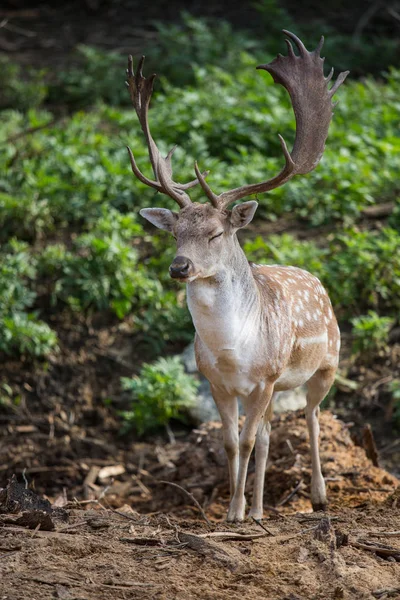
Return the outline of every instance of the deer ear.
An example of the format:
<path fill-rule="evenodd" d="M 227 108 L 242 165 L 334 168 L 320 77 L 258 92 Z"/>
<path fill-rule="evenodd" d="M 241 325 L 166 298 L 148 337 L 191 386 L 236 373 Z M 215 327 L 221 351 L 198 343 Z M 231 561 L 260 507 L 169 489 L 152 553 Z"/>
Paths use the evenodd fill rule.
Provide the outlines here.
<path fill-rule="evenodd" d="M 165 230 L 172 233 L 175 224 L 178 217 L 177 213 L 175 213 L 168 209 L 160 208 L 146 208 L 140 210 L 140 215 L 158 228 Z"/>
<path fill-rule="evenodd" d="M 258 205 L 257 201 L 249 201 L 244 203 L 234 206 L 231 212 L 230 219 L 231 225 L 236 229 L 244 227 L 250 223 L 253 218 Z"/>

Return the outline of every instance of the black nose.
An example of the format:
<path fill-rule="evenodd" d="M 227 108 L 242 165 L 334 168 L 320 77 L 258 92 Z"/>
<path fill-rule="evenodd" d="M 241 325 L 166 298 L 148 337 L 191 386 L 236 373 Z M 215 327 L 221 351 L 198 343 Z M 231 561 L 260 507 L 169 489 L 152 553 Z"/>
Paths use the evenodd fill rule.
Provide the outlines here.
<path fill-rule="evenodd" d="M 169 268 L 169 273 L 172 278 L 184 278 L 189 277 L 194 270 L 194 266 L 191 260 L 183 256 L 176 256 Z"/>

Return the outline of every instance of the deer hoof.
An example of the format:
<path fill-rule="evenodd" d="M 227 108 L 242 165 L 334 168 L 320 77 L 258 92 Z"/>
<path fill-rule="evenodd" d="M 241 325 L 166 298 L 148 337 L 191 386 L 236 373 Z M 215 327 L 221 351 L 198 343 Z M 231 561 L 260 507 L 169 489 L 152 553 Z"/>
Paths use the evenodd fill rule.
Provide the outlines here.
<path fill-rule="evenodd" d="M 249 519 L 253 519 L 257 521 L 260 520 L 262 520 L 263 516 L 263 512 L 262 511 L 254 510 L 250 510 L 248 515 Z"/>
<path fill-rule="evenodd" d="M 327 503 L 312 503 L 312 507 L 314 512 L 322 511 L 324 512 L 326 511 L 328 507 Z"/>
<path fill-rule="evenodd" d="M 228 514 L 226 521 L 230 523 L 240 523 L 244 521 L 244 516 L 236 515 L 230 515 Z"/>

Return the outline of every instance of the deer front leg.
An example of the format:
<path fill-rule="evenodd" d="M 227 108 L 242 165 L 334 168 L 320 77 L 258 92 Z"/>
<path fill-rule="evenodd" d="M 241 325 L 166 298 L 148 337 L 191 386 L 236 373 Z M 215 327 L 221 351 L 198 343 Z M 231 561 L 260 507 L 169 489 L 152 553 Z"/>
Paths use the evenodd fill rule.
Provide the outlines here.
<path fill-rule="evenodd" d="M 261 421 L 258 426 L 255 445 L 255 477 L 251 509 L 248 516 L 258 520 L 263 519 L 263 502 L 264 486 L 266 467 L 268 456 L 271 426 L 271 422 L 273 415 L 273 403 L 278 393 L 274 393 L 268 405 Z"/>
<path fill-rule="evenodd" d="M 244 494 L 249 460 L 255 443 L 257 430 L 271 399 L 273 390 L 273 384 L 259 384 L 257 387 L 247 399 L 243 401 L 246 412 L 246 420 L 239 438 L 239 465 L 237 483 L 235 491 L 231 501 L 226 521 L 235 522 L 244 520 L 246 503 Z"/>
<path fill-rule="evenodd" d="M 220 415 L 223 429 L 223 436 L 224 446 L 228 461 L 230 488 L 230 492 L 231 500 L 235 492 L 238 472 L 239 444 L 238 421 L 238 405 L 236 396 L 228 396 L 225 392 L 213 386 L 211 388 L 213 397 Z"/>

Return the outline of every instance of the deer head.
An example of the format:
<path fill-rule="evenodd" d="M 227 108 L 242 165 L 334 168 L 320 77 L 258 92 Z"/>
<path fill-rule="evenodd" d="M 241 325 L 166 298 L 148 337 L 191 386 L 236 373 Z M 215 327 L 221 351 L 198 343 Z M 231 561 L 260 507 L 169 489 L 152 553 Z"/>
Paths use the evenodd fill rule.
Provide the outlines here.
<path fill-rule="evenodd" d="M 283 138 L 279 137 L 286 163 L 278 175 L 266 181 L 245 185 L 216 195 L 206 181 L 207 172 L 201 173 L 195 162 L 196 179 L 185 184 L 179 184 L 173 181 L 171 160 L 175 147 L 163 158 L 151 135 L 148 123 L 148 109 L 153 89 L 154 75 L 147 79 L 142 74 L 144 56 L 140 61 L 135 75 L 131 56 L 128 61 L 127 82 L 133 104 L 147 142 L 154 180 L 148 178 L 138 169 L 132 151 L 128 149 L 133 172 L 140 181 L 174 199 L 180 207 L 180 212 L 175 212 L 162 208 L 141 209 L 140 214 L 154 225 L 171 233 L 177 241 L 177 254 L 170 267 L 171 277 L 187 282 L 215 275 L 221 266 L 226 263 L 237 243 L 236 234 L 238 229 L 250 223 L 258 205 L 256 201 L 248 201 L 228 209 L 229 205 L 249 195 L 268 191 L 277 188 L 296 175 L 309 173 L 318 165 L 323 153 L 334 106 L 332 97 L 349 72 L 340 73 L 334 85 L 329 89 L 328 84 L 332 78 L 333 68 L 326 78 L 323 71 L 324 59 L 319 55 L 323 45 L 323 36 L 314 52 L 309 52 L 297 36 L 285 30 L 288 56 L 279 55 L 270 63 L 256 67 L 268 71 L 276 82 L 285 87 L 291 99 L 296 121 L 296 134 L 293 148 L 290 154 Z M 210 203 L 192 203 L 186 191 L 199 183 Z M 299 55 L 295 54 L 290 39 L 296 44 Z"/>

